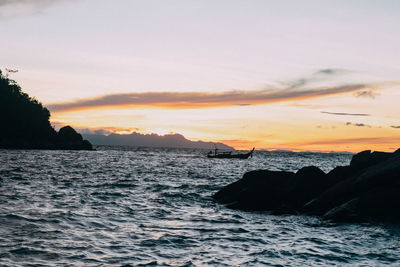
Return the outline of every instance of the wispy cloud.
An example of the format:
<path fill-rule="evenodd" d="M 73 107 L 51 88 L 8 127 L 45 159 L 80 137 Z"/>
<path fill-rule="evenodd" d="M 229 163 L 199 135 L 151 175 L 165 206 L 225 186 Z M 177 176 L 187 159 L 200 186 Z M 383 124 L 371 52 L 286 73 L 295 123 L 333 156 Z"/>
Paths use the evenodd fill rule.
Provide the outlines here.
<path fill-rule="evenodd" d="M 314 73 L 314 75 L 322 75 L 320 74 L 327 75 L 339 75 L 344 74 L 352 72 L 350 71 L 345 69 L 335 68 L 325 68 L 327 69 L 322 69 Z"/>
<path fill-rule="evenodd" d="M 346 126 L 350 126 L 363 127 L 369 127 L 369 128 L 372 126 L 362 123 L 356 123 L 348 122 L 347 121 Z"/>
<path fill-rule="evenodd" d="M 18 14 L 35 13 L 40 12 L 44 9 L 49 7 L 63 2 L 68 2 L 65 0 L 0 0 L 0 18 L 11 18 Z"/>
<path fill-rule="evenodd" d="M 310 104 L 302 104 L 298 103 L 294 102 L 296 103 L 291 103 L 287 105 L 295 107 L 300 107 L 308 109 L 320 109 L 326 107 L 322 105 Z"/>
<path fill-rule="evenodd" d="M 321 129 L 335 129 L 338 128 L 334 125 L 330 126 L 329 125 L 327 126 L 317 125 L 316 128 Z"/>
<path fill-rule="evenodd" d="M 334 115 L 345 116 L 370 116 L 370 114 L 362 113 L 354 113 L 338 112 L 333 112 L 321 111 L 321 113 L 326 114 Z"/>
<path fill-rule="evenodd" d="M 344 69 L 328 68 L 326 69 L 321 69 L 315 72 L 309 76 L 308 77 L 304 77 L 287 82 L 283 84 L 286 85 L 287 89 L 296 89 L 304 87 L 316 82 L 324 80 L 331 79 L 335 76 L 341 75 L 343 74 L 350 73 L 350 71 Z"/>
<path fill-rule="evenodd" d="M 59 2 L 66 1 L 64 0 L 0 0 L 0 7 L 5 6 L 14 6 L 23 5 L 39 7 L 44 7 L 55 4 Z"/>
<path fill-rule="evenodd" d="M 37 0 L 0 0 L 0 6 L 12 5 L 29 4 L 36 4 L 38 2 L 44 2 L 40 0 L 35 1 Z M 43 0 L 46 2 L 51 2 L 51 0 Z"/>
<path fill-rule="evenodd" d="M 189 108 L 197 108 L 226 106 L 248 104 L 264 104 L 321 97 L 331 95 L 353 92 L 368 87 L 366 84 L 351 84 L 332 87 L 298 90 L 280 89 L 269 89 L 253 91 L 241 91 L 239 90 L 216 93 L 192 92 L 152 92 L 134 93 L 114 94 L 106 95 L 94 98 L 75 100 L 77 101 L 50 104 L 48 106 L 51 111 L 63 111 L 77 109 L 84 109 L 100 107 L 117 106 L 155 106 L 178 109 Z"/>
<path fill-rule="evenodd" d="M 361 97 L 375 99 L 375 97 L 380 95 L 380 94 L 375 92 L 372 90 L 362 90 L 360 91 L 355 92 L 352 94 L 356 97 Z"/>

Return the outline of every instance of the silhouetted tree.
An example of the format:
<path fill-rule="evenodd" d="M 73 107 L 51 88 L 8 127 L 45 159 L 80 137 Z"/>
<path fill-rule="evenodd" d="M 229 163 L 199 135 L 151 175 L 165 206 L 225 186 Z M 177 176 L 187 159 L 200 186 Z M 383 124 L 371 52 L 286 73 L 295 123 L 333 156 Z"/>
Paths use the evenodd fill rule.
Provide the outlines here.
<path fill-rule="evenodd" d="M 50 114 L 49 110 L 41 105 L 42 104 L 22 91 L 20 86 L 13 80 L 8 77 L 8 74 L 4 75 L 0 69 L 0 71 L 0 142 L 0 147 L 6 148 L 11 147 L 17 147 L 26 148 L 45 145 L 54 142 L 57 134 L 49 122 Z"/>
<path fill-rule="evenodd" d="M 72 127 L 66 126 L 60 129 L 59 133 L 56 132 L 49 122 L 50 114 L 49 110 L 43 106 L 40 102 L 22 91 L 20 86 L 13 80 L 9 78 L 9 73 L 14 73 L 18 71 L 7 69 L 5 76 L 0 69 L 0 148 L 48 149 L 88 150 L 94 150 L 89 141 L 83 140 L 81 135 L 75 131 Z"/>

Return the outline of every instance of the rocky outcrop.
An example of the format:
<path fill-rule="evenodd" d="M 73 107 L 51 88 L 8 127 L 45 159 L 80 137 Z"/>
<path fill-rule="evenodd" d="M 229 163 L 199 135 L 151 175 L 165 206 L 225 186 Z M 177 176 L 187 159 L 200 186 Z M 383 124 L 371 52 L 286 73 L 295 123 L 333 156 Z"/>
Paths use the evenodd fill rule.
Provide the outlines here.
<path fill-rule="evenodd" d="M 64 126 L 66 127 L 61 128 L 58 133 L 57 136 L 57 146 L 59 149 L 78 150 L 93 150 L 93 148 L 90 142 L 86 140 L 83 140 L 82 135 L 76 132 L 73 128 L 69 126 Z"/>
<path fill-rule="evenodd" d="M 398 209 L 400 202 L 400 149 L 393 153 L 364 151 L 354 155 L 349 166 L 339 166 L 326 174 L 318 168 L 313 166 L 303 168 L 295 173 L 290 172 L 259 170 L 246 173 L 243 178 L 221 189 L 213 197 L 218 203 L 225 204 L 230 208 L 251 211 L 269 211 L 273 214 L 302 214 L 324 216 L 322 218 L 339 221 L 356 221 L 368 219 L 383 220 L 400 220 L 400 213 Z"/>
<path fill-rule="evenodd" d="M 278 206 L 282 202 L 282 198 L 289 193 L 288 187 L 294 176 L 294 174 L 290 172 L 283 172 L 263 170 L 247 172 L 242 179 L 227 186 L 215 194 L 214 197 L 220 203 L 226 204 L 231 208 L 250 211 L 261 210 L 270 210 Z"/>
<path fill-rule="evenodd" d="M 82 139 L 82 136 L 69 126 L 64 127 L 57 133 L 51 125 L 49 120 L 50 116 L 50 111 L 37 100 L 24 93 L 19 85 L 15 81 L 8 78 L 8 75 L 3 75 L 0 69 L 0 115 L 0 123 L 1 127 L 0 134 L 0 149 L 62 149 L 85 150 L 93 150 L 92 145 L 87 141 Z"/>
<path fill-rule="evenodd" d="M 66 126 L 61 128 L 59 132 L 54 131 L 54 134 L 48 137 L 44 136 L 33 140 L 19 137 L 20 138 L 8 138 L 0 139 L 0 149 L 37 149 L 60 150 L 94 150 L 92 144 L 88 141 L 82 138 L 81 134 L 77 133 L 71 126 Z"/>

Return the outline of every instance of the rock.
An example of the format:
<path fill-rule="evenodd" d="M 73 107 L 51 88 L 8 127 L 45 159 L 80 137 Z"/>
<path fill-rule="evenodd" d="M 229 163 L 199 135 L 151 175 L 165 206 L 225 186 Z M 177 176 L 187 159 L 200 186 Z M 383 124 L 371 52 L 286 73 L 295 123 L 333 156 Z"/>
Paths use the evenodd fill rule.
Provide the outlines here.
<path fill-rule="evenodd" d="M 305 212 L 310 214 L 321 215 L 328 211 L 345 203 L 356 197 L 362 197 L 364 199 L 378 188 L 396 187 L 396 186 L 400 181 L 400 155 L 392 154 L 387 160 L 371 166 L 354 175 L 351 175 L 342 181 L 329 188 L 323 192 L 315 199 L 306 204 L 302 209 Z"/>
<path fill-rule="evenodd" d="M 221 204 L 227 204 L 227 207 L 249 211 L 254 210 L 270 211 L 274 214 L 294 214 L 319 215 L 326 219 L 340 221 L 377 220 L 400 220 L 400 214 L 397 209 L 400 204 L 400 149 L 393 153 L 364 151 L 355 155 L 349 166 L 339 166 L 326 174 L 317 167 L 311 166 L 300 169 L 297 173 L 285 172 L 276 172 L 265 170 L 252 171 L 245 174 L 242 179 L 223 188 L 214 195 L 214 199 Z"/>
<path fill-rule="evenodd" d="M 242 179 L 227 186 L 218 191 L 213 197 L 216 201 L 222 204 L 228 204 L 229 208 L 251 211 L 250 210 L 256 211 L 269 210 L 279 207 L 282 203 L 283 198 L 290 190 L 288 184 L 295 174 L 291 172 L 260 170 L 245 173 Z"/>
<path fill-rule="evenodd" d="M 328 188 L 344 180 L 352 175 L 357 171 L 349 166 L 337 166 L 328 173 L 325 178 L 326 180 L 327 187 L 325 188 Z"/>
<path fill-rule="evenodd" d="M 329 220 L 331 220 L 341 222 L 355 222 L 360 220 L 360 218 L 357 211 L 357 207 L 359 202 L 359 198 L 355 198 L 337 207 L 333 208 L 324 214 L 323 218 Z"/>
<path fill-rule="evenodd" d="M 366 150 L 361 152 L 360 152 L 353 156 L 351 160 L 350 165 L 352 168 L 356 168 L 361 169 L 368 166 L 368 162 L 370 157 L 371 151 L 372 150 Z"/>
<path fill-rule="evenodd" d="M 82 136 L 75 131 L 71 126 L 64 127 L 57 133 L 49 121 L 50 115 L 49 110 L 45 107 L 36 99 L 23 92 L 21 87 L 14 81 L 9 79 L 7 75 L 3 75 L 0 69 L 0 113 L 3 114 L 0 118 L 0 123 L 1 127 L 0 134 L 0 149 L 56 149 L 93 150 L 92 146 L 88 141 L 82 140 Z"/>
<path fill-rule="evenodd" d="M 371 166 L 377 164 L 386 160 L 394 155 L 394 153 L 383 152 L 375 151 L 372 153 L 371 154 L 369 164 Z"/>
<path fill-rule="evenodd" d="M 77 133 L 73 128 L 69 126 L 65 126 L 60 129 L 57 136 L 58 142 L 57 149 L 78 150 L 93 150 L 93 148 L 90 142 L 86 140 L 83 140 L 81 134 Z"/>
<path fill-rule="evenodd" d="M 291 172 L 262 170 L 245 173 L 242 179 L 227 186 L 218 191 L 213 197 L 216 201 L 222 204 L 227 204 L 231 208 L 245 210 L 266 210 L 277 209 L 285 206 L 293 210 L 303 206 L 308 201 L 315 197 L 320 191 L 325 186 L 322 179 L 325 173 L 317 167 L 311 166 L 300 169 L 296 174 Z"/>
<path fill-rule="evenodd" d="M 386 186 L 366 192 L 330 210 L 323 215 L 323 218 L 336 221 L 347 222 L 353 222 L 367 219 L 371 220 L 388 221 L 400 221 L 400 213 L 393 207 L 399 207 L 400 203 L 400 185 L 393 186 Z"/>
<path fill-rule="evenodd" d="M 301 182 L 305 179 L 311 179 L 310 176 L 313 179 L 317 178 L 318 179 L 326 174 L 319 168 L 315 166 L 308 166 L 300 169 L 296 172 L 297 177 L 298 175 L 299 182 Z"/>
<path fill-rule="evenodd" d="M 376 152 L 371 153 L 371 150 L 366 150 L 354 155 L 350 163 L 350 167 L 353 169 L 360 170 L 367 168 L 371 166 L 379 163 L 389 158 L 392 154 L 393 153 L 381 152 Z"/>
<path fill-rule="evenodd" d="M 292 181 L 293 186 L 290 191 L 287 195 L 284 200 L 285 204 L 293 208 L 297 209 L 303 206 L 307 202 L 309 201 L 322 191 L 323 189 L 327 187 L 325 184 L 325 174 L 322 170 L 317 167 L 313 166 L 307 166 L 309 167 L 304 167 L 297 171 Z"/>
<path fill-rule="evenodd" d="M 295 209 L 290 206 L 283 204 L 282 205 L 278 207 L 273 210 L 272 209 L 271 215 L 297 215 L 299 212 Z"/>
<path fill-rule="evenodd" d="M 66 142 L 78 142 L 83 141 L 83 139 L 81 135 L 75 131 L 72 127 L 68 126 L 64 126 L 66 127 L 63 127 L 59 130 L 58 135 L 59 140 Z"/>
<path fill-rule="evenodd" d="M 94 150 L 94 149 L 91 143 L 87 140 L 83 140 L 82 143 L 82 149 L 85 150 Z"/>
<path fill-rule="evenodd" d="M 374 190 L 371 190 L 361 195 L 357 207 L 356 212 L 360 218 L 366 218 L 375 220 L 388 221 L 386 220 L 395 221 L 400 221 L 400 213 L 398 212 L 398 208 L 400 204 L 400 185 L 397 183 L 396 185 L 386 186 L 381 187 Z"/>

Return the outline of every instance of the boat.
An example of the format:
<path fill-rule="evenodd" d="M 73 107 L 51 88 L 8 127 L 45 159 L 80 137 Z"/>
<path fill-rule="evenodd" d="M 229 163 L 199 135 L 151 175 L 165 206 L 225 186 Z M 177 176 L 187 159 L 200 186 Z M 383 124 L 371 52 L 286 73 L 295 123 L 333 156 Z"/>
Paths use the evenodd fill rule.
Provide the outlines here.
<path fill-rule="evenodd" d="M 255 148 L 254 148 L 250 151 L 247 153 L 238 153 L 234 154 L 230 151 L 226 152 L 218 152 L 218 150 L 216 147 L 213 153 L 213 151 L 208 152 L 207 157 L 210 158 L 229 158 L 246 159 L 253 155 Z"/>

